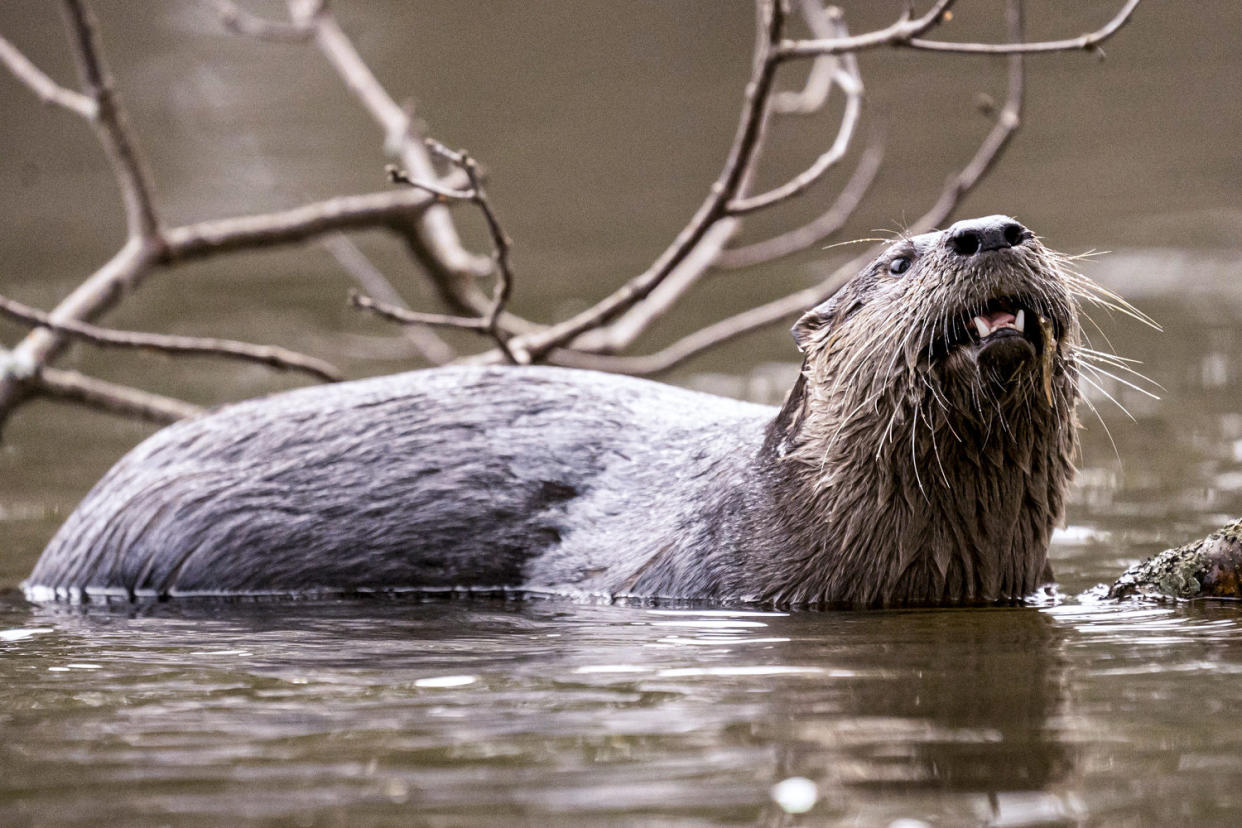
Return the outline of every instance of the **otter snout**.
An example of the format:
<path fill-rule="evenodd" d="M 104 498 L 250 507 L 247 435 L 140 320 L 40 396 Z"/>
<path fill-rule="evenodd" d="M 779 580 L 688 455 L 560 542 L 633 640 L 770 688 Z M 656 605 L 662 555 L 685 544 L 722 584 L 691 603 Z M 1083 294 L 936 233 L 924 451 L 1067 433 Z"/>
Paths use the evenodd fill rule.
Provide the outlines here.
<path fill-rule="evenodd" d="M 978 253 L 1015 247 L 1033 237 L 1033 233 L 1015 220 L 1005 215 L 994 215 L 985 217 L 960 221 L 952 225 L 946 232 L 945 244 L 952 251 L 961 256 L 971 256 Z"/>

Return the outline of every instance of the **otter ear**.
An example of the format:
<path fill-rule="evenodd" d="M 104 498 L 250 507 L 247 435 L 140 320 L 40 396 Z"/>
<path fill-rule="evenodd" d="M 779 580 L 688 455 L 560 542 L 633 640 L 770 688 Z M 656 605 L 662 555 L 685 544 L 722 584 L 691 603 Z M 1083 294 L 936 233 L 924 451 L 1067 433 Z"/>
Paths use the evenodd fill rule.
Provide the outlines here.
<path fill-rule="evenodd" d="M 833 296 L 823 303 L 808 311 L 797 321 L 791 329 L 791 333 L 799 350 L 806 354 L 817 335 L 833 325 L 836 321 L 839 301 L 837 296 Z"/>

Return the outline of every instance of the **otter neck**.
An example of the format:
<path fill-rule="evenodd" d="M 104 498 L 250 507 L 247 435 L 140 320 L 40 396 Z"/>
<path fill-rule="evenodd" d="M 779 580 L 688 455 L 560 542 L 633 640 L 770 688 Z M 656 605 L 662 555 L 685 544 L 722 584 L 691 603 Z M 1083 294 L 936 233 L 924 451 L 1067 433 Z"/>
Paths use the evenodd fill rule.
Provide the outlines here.
<path fill-rule="evenodd" d="M 1031 377 L 1022 377 L 1001 394 L 978 388 L 942 386 L 913 371 L 885 378 L 873 388 L 842 389 L 807 379 L 805 370 L 770 429 L 758 461 L 770 493 L 768 532 L 780 541 L 751 545 L 754 562 L 766 575 L 761 599 L 783 604 L 907 605 L 1017 601 L 1050 577 L 1045 555 L 1052 527 L 1060 515 L 1063 487 L 1071 475 L 1076 436 L 1072 421 L 1073 391 L 1065 380 L 1058 381 L 1054 393 L 1046 396 Z"/>

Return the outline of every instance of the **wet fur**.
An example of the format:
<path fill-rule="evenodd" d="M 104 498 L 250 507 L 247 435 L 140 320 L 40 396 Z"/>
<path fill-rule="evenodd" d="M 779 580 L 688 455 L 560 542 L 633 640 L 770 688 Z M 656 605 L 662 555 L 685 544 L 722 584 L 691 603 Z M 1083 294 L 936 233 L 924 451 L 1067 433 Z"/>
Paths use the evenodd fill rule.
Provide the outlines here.
<path fill-rule="evenodd" d="M 1045 555 L 1076 455 L 1077 284 L 1035 239 L 1011 250 L 953 258 L 937 232 L 898 242 L 826 304 L 809 312 L 794 330 L 805 357 L 801 377 L 780 411 L 629 378 L 552 368 L 444 368 L 297 391 L 231 406 L 163 430 L 135 449 L 99 482 L 54 538 L 25 585 L 32 597 L 159 596 L 195 593 L 350 591 L 466 585 L 771 603 L 863 606 L 1018 600 L 1051 576 Z M 952 313 L 1016 294 L 1056 323 L 1046 360 L 1018 354 L 998 367 L 968 348 L 939 353 Z M 887 265 L 896 254 L 913 259 L 907 274 L 891 276 Z"/>

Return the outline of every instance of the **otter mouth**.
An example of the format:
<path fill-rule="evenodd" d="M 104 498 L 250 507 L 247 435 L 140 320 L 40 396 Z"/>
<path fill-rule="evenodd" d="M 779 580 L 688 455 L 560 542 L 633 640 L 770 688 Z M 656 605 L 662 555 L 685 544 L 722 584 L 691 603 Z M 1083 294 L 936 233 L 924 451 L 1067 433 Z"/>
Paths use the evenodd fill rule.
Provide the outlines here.
<path fill-rule="evenodd" d="M 997 346 L 1012 347 L 1023 341 L 1029 344 L 1036 354 L 1041 353 L 1044 346 L 1040 312 L 1024 301 L 1015 297 L 1004 297 L 988 301 L 982 309 L 963 312 L 948 325 L 945 346 L 946 353 L 964 347 L 973 347 L 982 352 Z"/>

